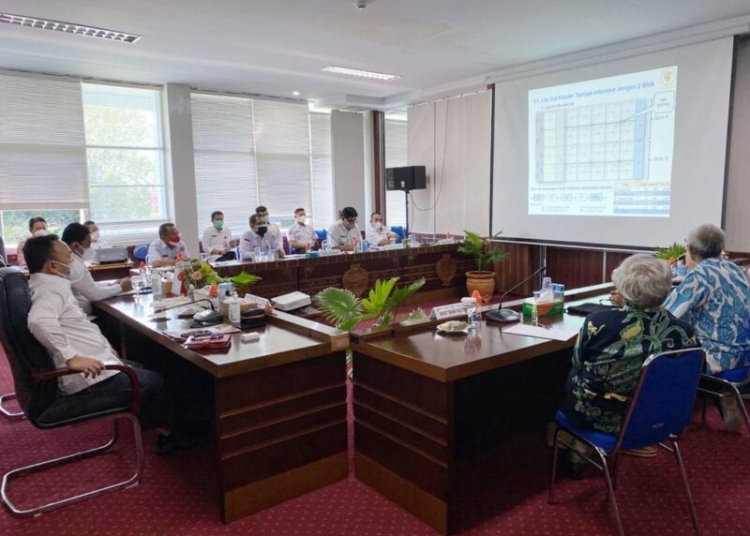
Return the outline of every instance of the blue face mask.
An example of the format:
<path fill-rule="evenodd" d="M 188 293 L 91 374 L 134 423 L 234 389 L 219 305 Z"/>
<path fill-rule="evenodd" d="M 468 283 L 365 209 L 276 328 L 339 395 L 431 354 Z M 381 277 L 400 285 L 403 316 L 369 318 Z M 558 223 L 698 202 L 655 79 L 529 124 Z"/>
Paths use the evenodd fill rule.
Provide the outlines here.
<path fill-rule="evenodd" d="M 223 224 L 224 224 L 223 220 L 215 220 L 213 224 L 216 229 L 220 230 L 223 228 Z"/>

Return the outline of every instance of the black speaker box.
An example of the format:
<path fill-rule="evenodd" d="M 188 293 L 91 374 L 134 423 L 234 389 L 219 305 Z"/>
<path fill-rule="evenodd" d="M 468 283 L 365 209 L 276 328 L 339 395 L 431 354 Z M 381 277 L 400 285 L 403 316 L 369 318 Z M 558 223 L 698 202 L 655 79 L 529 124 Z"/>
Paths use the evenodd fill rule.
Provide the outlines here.
<path fill-rule="evenodd" d="M 386 189 L 390 191 L 395 190 L 408 191 L 422 189 L 426 189 L 426 170 L 425 166 L 409 166 L 405 167 L 386 168 Z"/>

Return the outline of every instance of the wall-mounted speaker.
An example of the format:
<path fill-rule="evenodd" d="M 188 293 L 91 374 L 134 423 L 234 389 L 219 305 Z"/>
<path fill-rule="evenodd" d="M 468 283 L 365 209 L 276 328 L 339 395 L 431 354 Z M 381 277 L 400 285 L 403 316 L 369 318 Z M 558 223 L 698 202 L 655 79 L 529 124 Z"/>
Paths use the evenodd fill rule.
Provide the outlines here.
<path fill-rule="evenodd" d="M 386 190 L 406 191 L 426 189 L 426 166 L 407 166 L 405 167 L 386 168 Z"/>

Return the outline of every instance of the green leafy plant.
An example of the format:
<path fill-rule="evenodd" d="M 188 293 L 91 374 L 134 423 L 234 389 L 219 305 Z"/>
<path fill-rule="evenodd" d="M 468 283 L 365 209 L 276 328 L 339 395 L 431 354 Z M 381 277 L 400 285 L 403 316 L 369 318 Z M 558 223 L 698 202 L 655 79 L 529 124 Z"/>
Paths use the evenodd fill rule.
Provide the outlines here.
<path fill-rule="evenodd" d="M 255 283 L 262 279 L 261 277 L 251 274 L 247 273 L 243 271 L 239 274 L 228 279 L 234 286 L 239 287 L 246 287 Z"/>
<path fill-rule="evenodd" d="M 670 262 L 676 261 L 681 255 L 685 254 L 686 250 L 686 246 L 682 244 L 676 242 L 671 245 L 665 248 L 659 247 L 656 249 L 655 256 L 660 259 Z"/>
<path fill-rule="evenodd" d="M 403 287 L 395 287 L 398 278 L 392 278 L 387 280 L 377 280 L 366 298 L 360 299 L 349 290 L 330 287 L 320 292 L 314 298 L 316 305 L 323 310 L 325 318 L 334 323 L 337 328 L 346 331 L 351 331 L 357 324 L 368 320 L 377 319 L 376 327 L 382 327 L 392 323 L 394 316 L 394 310 L 399 306 L 409 297 L 418 291 L 425 283 L 424 278 Z"/>
<path fill-rule="evenodd" d="M 477 265 L 477 271 L 483 271 L 486 266 L 496 261 L 503 260 L 510 254 L 501 248 L 492 246 L 486 239 L 482 239 L 479 234 L 464 230 L 465 238 L 458 251 L 465 254 L 473 256 Z M 501 233 L 498 233 L 491 238 L 497 237 Z"/>

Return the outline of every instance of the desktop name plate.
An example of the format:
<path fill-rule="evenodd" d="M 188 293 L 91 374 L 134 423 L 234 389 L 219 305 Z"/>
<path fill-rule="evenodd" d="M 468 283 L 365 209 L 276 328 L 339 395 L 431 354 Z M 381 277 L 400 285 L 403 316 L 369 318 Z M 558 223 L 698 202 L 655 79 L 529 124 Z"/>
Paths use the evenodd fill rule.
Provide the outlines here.
<path fill-rule="evenodd" d="M 431 319 L 439 320 L 461 316 L 466 316 L 466 308 L 460 303 L 447 305 L 434 307 L 431 311 L 430 316 Z"/>

